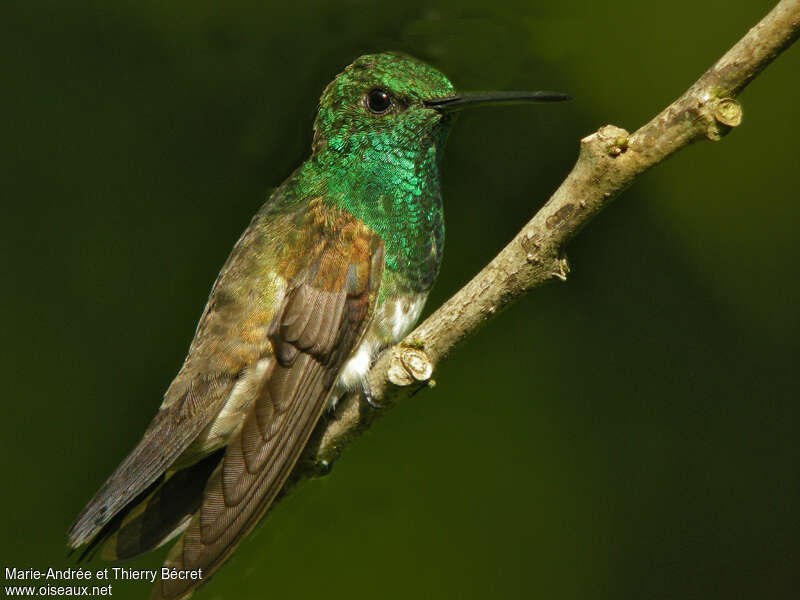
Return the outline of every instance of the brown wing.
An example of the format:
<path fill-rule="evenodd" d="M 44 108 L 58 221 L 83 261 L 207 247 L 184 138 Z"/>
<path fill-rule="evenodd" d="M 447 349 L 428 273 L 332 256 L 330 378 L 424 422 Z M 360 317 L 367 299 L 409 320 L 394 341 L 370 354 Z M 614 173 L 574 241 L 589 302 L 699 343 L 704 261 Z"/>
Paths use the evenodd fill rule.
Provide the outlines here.
<path fill-rule="evenodd" d="M 70 546 L 77 547 L 91 540 L 118 513 L 159 478 L 206 426 L 222 406 L 235 382 L 235 378 L 220 374 L 206 377 L 198 377 L 188 382 L 177 401 L 166 407 L 160 409 L 146 431 L 142 440 L 111 475 L 84 509 L 70 529 L 68 536 Z"/>
<path fill-rule="evenodd" d="M 93 540 L 116 517 L 121 518 L 135 506 L 134 499 L 154 485 L 185 451 L 221 410 L 238 379 L 246 369 L 263 355 L 269 344 L 266 339 L 244 339 L 243 322 L 250 322 L 252 331 L 259 332 L 258 306 L 253 307 L 252 296 L 265 296 L 264 281 L 251 273 L 261 265 L 253 257 L 252 247 L 263 247 L 258 228 L 251 224 L 234 247 L 213 288 L 185 362 L 166 393 L 162 405 L 139 443 L 111 475 L 79 515 L 68 533 L 68 543 L 73 549 Z M 263 311 L 266 316 L 265 330 L 272 315 Z M 201 452 L 195 459 L 204 458 Z"/>
<path fill-rule="evenodd" d="M 210 478 L 205 490 L 202 504 L 183 535 L 169 553 L 164 566 L 179 569 L 201 569 L 206 580 L 224 561 L 264 514 L 290 473 L 322 412 L 338 375 L 347 359 L 360 341 L 373 313 L 384 264 L 382 241 L 357 222 L 351 222 L 344 235 L 319 241 L 305 258 L 307 267 L 294 277 L 269 331 L 275 358 L 271 364 L 256 398 L 243 422 L 233 434 L 223 459 Z M 163 580 L 156 583 L 151 598 L 183 598 L 203 581 Z"/>

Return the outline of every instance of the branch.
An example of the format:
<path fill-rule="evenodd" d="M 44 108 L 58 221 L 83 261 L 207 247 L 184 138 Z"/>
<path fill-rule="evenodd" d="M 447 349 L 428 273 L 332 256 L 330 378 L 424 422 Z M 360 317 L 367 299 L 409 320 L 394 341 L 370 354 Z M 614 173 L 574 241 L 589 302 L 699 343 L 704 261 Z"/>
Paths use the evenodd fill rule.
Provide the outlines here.
<path fill-rule="evenodd" d="M 581 140 L 578 159 L 572 171 L 548 201 L 501 252 L 467 284 L 397 345 L 384 352 L 369 373 L 368 382 L 374 399 L 386 408 L 433 383 L 431 376 L 434 369 L 455 347 L 526 292 L 555 278 L 565 281 L 569 268 L 562 251 L 572 237 L 641 174 L 679 150 L 700 139 L 718 141 L 741 122 L 742 110 L 735 98 L 759 73 L 800 36 L 800 0 L 782 0 L 769 13 L 707 71 L 680 97 L 649 122 L 632 134 L 613 125 L 607 125 Z M 370 408 L 362 401 L 359 394 L 352 394 L 339 401 L 335 413 L 320 423 L 291 478 L 292 485 L 311 476 L 326 473 L 345 445 L 367 428 L 375 418 L 387 411 Z"/>

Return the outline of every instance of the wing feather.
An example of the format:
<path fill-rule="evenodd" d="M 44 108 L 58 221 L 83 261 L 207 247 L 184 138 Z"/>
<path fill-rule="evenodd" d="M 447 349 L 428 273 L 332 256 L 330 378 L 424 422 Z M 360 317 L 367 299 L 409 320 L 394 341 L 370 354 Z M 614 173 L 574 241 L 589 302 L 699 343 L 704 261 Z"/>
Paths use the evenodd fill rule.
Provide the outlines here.
<path fill-rule="evenodd" d="M 163 403 L 138 444 L 111 475 L 79 515 L 68 533 L 68 544 L 74 548 L 91 541 L 120 512 L 131 509 L 129 505 L 169 469 L 184 468 L 203 458 L 216 449 L 202 447 L 195 451 L 190 447 L 221 411 L 238 381 L 264 354 L 270 343 L 260 334 L 262 322 L 270 323 L 274 314 L 263 303 L 253 302 L 252 297 L 268 298 L 275 293 L 275 278 L 265 282 L 263 277 L 254 276 L 254 271 L 263 273 L 265 269 L 257 258 L 264 253 L 252 253 L 252 247 L 263 248 L 268 242 L 260 232 L 258 220 L 265 217 L 259 214 L 237 243 L 213 287 L 184 364 L 165 394 Z"/>
<path fill-rule="evenodd" d="M 235 382 L 234 378 L 227 376 L 213 376 L 206 378 L 195 378 L 185 386 L 179 375 L 170 390 L 173 394 L 182 392 L 179 399 L 160 409 L 149 426 L 140 442 L 110 476 L 78 517 L 68 533 L 69 543 L 72 547 L 77 547 L 93 539 L 113 517 L 162 475 L 167 468 L 173 464 L 191 442 L 206 426 L 223 404 Z"/>
<path fill-rule="evenodd" d="M 202 569 L 206 578 L 216 570 L 265 513 L 290 473 L 320 416 L 344 363 L 358 345 L 372 317 L 384 263 L 382 241 L 354 219 L 342 235 L 322 237 L 306 258 L 306 267 L 297 271 L 269 329 L 269 337 L 275 357 L 248 413 L 230 439 L 225 455 L 210 477 L 205 489 L 203 501 L 183 535 L 168 555 L 165 566 L 180 569 Z M 150 598 L 184 598 L 199 582 L 187 580 L 158 581 Z"/>

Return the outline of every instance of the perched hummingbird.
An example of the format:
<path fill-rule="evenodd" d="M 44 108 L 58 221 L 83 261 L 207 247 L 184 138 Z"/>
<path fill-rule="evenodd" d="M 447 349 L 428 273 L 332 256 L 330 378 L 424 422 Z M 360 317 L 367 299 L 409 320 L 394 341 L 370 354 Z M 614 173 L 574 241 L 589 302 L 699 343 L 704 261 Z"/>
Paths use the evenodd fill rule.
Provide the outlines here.
<path fill-rule="evenodd" d="M 184 598 L 218 569 L 263 516 L 285 482 L 324 409 L 346 391 L 364 389 L 365 377 L 378 352 L 403 338 L 417 320 L 439 269 L 445 237 L 439 173 L 442 149 L 455 111 L 463 107 L 502 102 L 566 100 L 567 96 L 553 92 L 457 93 L 444 74 L 415 59 L 395 53 L 361 56 L 333 80 L 323 92 L 315 122 L 311 156 L 270 196 L 233 248 L 214 285 L 185 360 L 142 440 L 115 470 L 78 517 L 68 533 L 70 547 L 92 551 L 102 545 L 102 556 L 110 560 L 126 560 L 180 536 L 163 565 L 180 570 L 202 569 L 203 580 L 163 579 L 156 582 L 151 599 Z"/>

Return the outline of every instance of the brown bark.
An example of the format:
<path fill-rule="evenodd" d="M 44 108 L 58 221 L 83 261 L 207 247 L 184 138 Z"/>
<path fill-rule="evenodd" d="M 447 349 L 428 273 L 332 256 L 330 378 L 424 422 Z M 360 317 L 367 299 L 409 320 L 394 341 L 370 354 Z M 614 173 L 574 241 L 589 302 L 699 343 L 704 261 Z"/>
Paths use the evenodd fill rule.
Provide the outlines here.
<path fill-rule="evenodd" d="M 581 140 L 578 160 L 569 175 L 548 201 L 497 256 L 468 283 L 398 344 L 385 352 L 369 372 L 369 383 L 374 400 L 385 406 L 382 410 L 369 407 L 358 394 L 341 399 L 334 415 L 320 424 L 292 478 L 294 483 L 307 477 L 326 472 L 343 447 L 394 403 L 433 383 L 431 376 L 436 366 L 460 343 L 529 290 L 553 279 L 565 280 L 569 267 L 562 253 L 570 239 L 639 175 L 691 143 L 702 139 L 718 141 L 741 122 L 742 108 L 735 98 L 765 67 L 800 36 L 800 0 L 781 0 L 770 12 L 710 68 L 681 96 L 650 121 L 632 134 L 613 125 L 607 125 Z"/>

